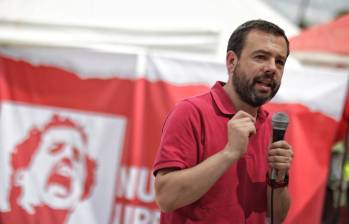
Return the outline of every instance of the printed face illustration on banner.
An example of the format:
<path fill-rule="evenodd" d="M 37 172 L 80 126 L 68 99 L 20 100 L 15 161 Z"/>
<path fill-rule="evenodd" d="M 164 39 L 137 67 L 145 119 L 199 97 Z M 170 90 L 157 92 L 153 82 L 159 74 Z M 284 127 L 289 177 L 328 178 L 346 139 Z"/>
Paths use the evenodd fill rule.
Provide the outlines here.
<path fill-rule="evenodd" d="M 3 103 L 0 124 L 1 137 L 0 142 L 1 147 L 0 156 L 0 175 L 3 181 L 3 187 L 0 191 L 0 223 L 26 223 L 30 224 L 45 223 L 55 224 L 62 223 L 68 224 L 81 222 L 88 224 L 95 223 L 94 216 L 106 224 L 110 218 L 115 189 L 116 174 L 119 167 L 124 132 L 126 124 L 126 119 L 122 117 L 102 115 L 102 114 L 53 109 L 7 103 Z M 18 124 L 11 127 L 9 124 Z"/>
<path fill-rule="evenodd" d="M 13 187 L 20 187 L 20 193 L 16 201 L 27 213 L 34 214 L 36 206 L 46 206 L 53 209 L 58 209 L 69 210 L 75 207 L 77 203 L 85 198 L 89 195 L 94 179 L 96 163 L 86 153 L 86 148 L 88 141 L 86 134 L 72 121 L 55 115 L 49 123 L 45 125 L 44 130 L 32 129 L 28 138 L 18 145 L 11 158 L 13 171 Z"/>

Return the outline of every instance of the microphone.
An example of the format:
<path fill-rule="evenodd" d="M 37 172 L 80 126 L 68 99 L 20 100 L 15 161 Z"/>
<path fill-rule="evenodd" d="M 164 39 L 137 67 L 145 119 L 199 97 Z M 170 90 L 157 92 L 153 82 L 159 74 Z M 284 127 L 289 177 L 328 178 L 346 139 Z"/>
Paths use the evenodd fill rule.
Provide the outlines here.
<path fill-rule="evenodd" d="M 284 139 L 284 135 L 288 126 L 289 120 L 288 115 L 282 112 L 277 112 L 279 113 L 275 113 L 272 117 L 272 121 L 273 137 L 272 142 L 274 142 L 279 141 Z M 275 181 L 276 179 L 276 170 L 272 168 L 270 180 Z"/>

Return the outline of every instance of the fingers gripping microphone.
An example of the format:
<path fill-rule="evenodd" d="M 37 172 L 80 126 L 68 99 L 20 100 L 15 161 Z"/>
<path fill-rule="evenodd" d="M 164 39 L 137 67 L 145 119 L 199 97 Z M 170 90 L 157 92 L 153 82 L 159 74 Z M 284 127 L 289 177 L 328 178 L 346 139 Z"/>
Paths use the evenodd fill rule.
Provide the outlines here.
<path fill-rule="evenodd" d="M 285 113 L 281 112 L 277 112 L 279 113 L 275 113 L 272 117 L 273 138 L 272 141 L 273 142 L 279 141 L 284 139 L 284 135 L 288 126 L 289 120 L 288 116 Z M 272 169 L 270 179 L 274 181 L 276 180 L 276 173 L 275 169 Z"/>

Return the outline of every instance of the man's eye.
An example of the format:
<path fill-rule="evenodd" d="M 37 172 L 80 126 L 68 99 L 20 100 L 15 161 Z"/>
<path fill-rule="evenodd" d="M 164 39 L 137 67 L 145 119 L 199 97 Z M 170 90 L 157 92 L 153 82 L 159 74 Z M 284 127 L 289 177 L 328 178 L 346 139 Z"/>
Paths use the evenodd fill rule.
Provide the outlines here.
<path fill-rule="evenodd" d="M 64 143 L 56 143 L 54 144 L 50 147 L 49 152 L 53 154 L 57 153 L 63 149 L 64 145 Z"/>
<path fill-rule="evenodd" d="M 276 63 L 283 66 L 285 63 L 283 60 L 277 60 Z"/>
<path fill-rule="evenodd" d="M 260 60 L 265 59 L 266 59 L 266 56 L 264 55 L 256 55 L 255 58 L 258 59 L 262 59 Z"/>

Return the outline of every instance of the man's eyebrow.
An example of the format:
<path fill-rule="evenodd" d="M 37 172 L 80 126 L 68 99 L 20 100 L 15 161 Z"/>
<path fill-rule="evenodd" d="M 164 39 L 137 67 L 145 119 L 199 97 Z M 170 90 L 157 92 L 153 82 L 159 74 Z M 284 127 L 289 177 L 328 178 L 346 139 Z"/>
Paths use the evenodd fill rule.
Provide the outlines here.
<path fill-rule="evenodd" d="M 257 50 L 251 53 L 254 55 L 259 54 L 269 55 L 268 56 L 272 54 L 271 52 L 260 49 L 258 50 Z M 278 53 L 277 58 L 284 60 L 285 62 L 287 57 L 283 56 L 279 54 Z"/>
<path fill-rule="evenodd" d="M 54 154 L 55 153 L 59 152 L 60 150 L 61 152 L 64 146 L 64 143 L 60 142 L 56 142 L 58 143 L 54 143 L 50 146 L 49 151 L 49 152 Z"/>
<path fill-rule="evenodd" d="M 262 53 L 262 54 L 271 55 L 271 52 L 270 52 L 263 50 L 259 49 L 261 50 L 257 50 L 251 53 L 253 54 L 257 54 Z"/>

